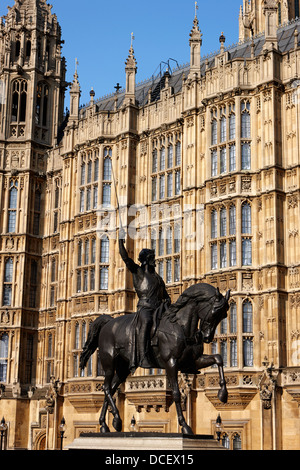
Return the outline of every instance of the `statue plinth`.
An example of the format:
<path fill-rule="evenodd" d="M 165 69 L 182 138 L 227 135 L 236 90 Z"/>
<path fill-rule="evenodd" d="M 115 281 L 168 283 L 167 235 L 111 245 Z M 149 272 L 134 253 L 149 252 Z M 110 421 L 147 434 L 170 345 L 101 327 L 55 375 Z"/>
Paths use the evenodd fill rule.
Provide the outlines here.
<path fill-rule="evenodd" d="M 175 451 L 184 451 L 188 450 L 192 451 L 205 450 L 224 450 L 221 444 L 210 435 L 187 435 L 171 433 L 167 434 L 159 433 L 142 433 L 126 432 L 124 433 L 109 433 L 105 434 L 91 433 L 84 433 L 71 444 L 68 447 L 69 450 L 94 450 L 117 451 L 151 451 L 156 452 Z"/>

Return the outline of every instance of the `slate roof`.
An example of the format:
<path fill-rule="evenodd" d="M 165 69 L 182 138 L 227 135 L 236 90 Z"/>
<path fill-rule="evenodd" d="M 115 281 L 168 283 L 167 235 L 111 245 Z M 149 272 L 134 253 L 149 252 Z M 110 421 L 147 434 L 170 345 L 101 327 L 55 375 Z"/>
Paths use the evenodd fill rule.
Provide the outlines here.
<path fill-rule="evenodd" d="M 148 94 L 151 89 L 151 102 L 154 102 L 160 98 L 160 90 L 164 88 L 165 78 L 164 74 L 166 70 L 165 68 L 164 73 L 160 73 L 149 80 L 136 84 L 136 103 L 141 107 L 148 103 Z M 298 29 L 298 47 L 300 44 L 300 19 L 296 19 L 278 29 L 278 47 L 280 52 L 285 53 L 294 48 L 295 38 L 294 34 L 296 29 Z M 224 49 L 228 54 L 229 61 L 239 58 L 246 59 L 251 58 L 251 48 L 252 40 L 230 46 Z M 170 71 L 169 80 L 169 86 L 172 87 L 175 94 L 181 90 L 182 86 L 182 81 L 183 75 L 187 76 L 189 72 L 189 63 Z M 105 111 L 109 112 L 114 110 L 115 100 L 115 93 L 96 101 L 97 111 Z M 220 51 L 214 53 L 202 58 L 201 63 L 201 75 L 204 76 L 206 67 L 210 68 L 214 67 L 216 58 Z M 254 38 L 254 55 L 258 56 L 261 54 L 266 37 L 262 34 Z M 118 95 L 117 105 L 118 109 L 123 103 L 126 91 L 122 90 Z M 85 106 L 81 108 L 81 113 L 84 114 Z"/>

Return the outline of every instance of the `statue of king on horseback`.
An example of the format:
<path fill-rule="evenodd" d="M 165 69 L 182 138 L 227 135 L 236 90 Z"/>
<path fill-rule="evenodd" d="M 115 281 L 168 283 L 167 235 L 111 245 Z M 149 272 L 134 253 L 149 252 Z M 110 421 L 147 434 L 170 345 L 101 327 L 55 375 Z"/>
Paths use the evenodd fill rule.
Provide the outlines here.
<path fill-rule="evenodd" d="M 177 412 L 178 420 L 184 434 L 193 434 L 192 430 L 185 420 L 181 405 L 181 397 L 178 385 L 178 372 L 197 374 L 199 370 L 216 364 L 219 370 L 220 382 L 219 398 L 223 403 L 227 402 L 228 396 L 224 374 L 222 356 L 204 354 L 204 343 L 212 343 L 217 325 L 226 317 L 229 304 L 230 290 L 224 297 L 217 288 L 204 283 L 194 285 L 185 290 L 173 305 L 163 280 L 155 271 L 155 253 L 148 249 L 142 250 L 139 256 L 140 265 L 136 264 L 128 255 L 124 244 L 125 232 L 121 229 L 119 235 L 119 252 L 128 269 L 132 273 L 134 286 L 139 300 L 136 314 L 114 318 L 108 315 L 101 315 L 92 323 L 86 343 L 81 354 L 80 367 L 84 368 L 92 354 L 99 348 L 100 361 L 105 374 L 103 389 L 106 394 L 99 421 L 101 433 L 110 432 L 105 420 L 109 405 L 114 416 L 113 426 L 119 433 L 122 429 L 122 422 L 113 397 L 117 389 L 138 367 L 165 369 L 171 388 Z"/>

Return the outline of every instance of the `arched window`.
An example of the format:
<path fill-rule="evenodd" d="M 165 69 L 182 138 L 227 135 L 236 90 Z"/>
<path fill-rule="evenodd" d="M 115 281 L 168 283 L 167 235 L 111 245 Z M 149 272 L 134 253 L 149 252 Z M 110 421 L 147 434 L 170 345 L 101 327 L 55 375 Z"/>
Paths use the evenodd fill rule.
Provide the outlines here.
<path fill-rule="evenodd" d="M 104 150 L 104 154 L 103 173 L 103 180 L 106 181 L 111 181 L 112 177 L 112 152 L 111 148 L 105 148 Z"/>
<path fill-rule="evenodd" d="M 226 449 L 230 449 L 230 440 L 228 435 L 226 434 L 224 434 L 222 438 L 222 446 Z"/>
<path fill-rule="evenodd" d="M 9 338 L 8 334 L 4 333 L 5 334 L 0 335 L 0 382 L 5 383 L 7 379 L 7 374 L 8 356 L 8 352 Z"/>
<path fill-rule="evenodd" d="M 152 173 L 156 173 L 158 170 L 158 162 L 157 153 L 157 149 L 154 149 L 152 155 Z"/>
<path fill-rule="evenodd" d="M 18 39 L 16 40 L 15 51 L 15 57 L 17 60 L 20 56 L 21 46 L 20 40 Z"/>
<path fill-rule="evenodd" d="M 31 54 L 31 41 L 29 40 L 27 40 L 26 45 L 26 59 L 28 60 L 30 58 Z"/>
<path fill-rule="evenodd" d="M 249 139 L 251 136 L 251 128 L 250 109 L 250 104 L 247 100 L 247 102 L 243 102 L 241 106 L 241 114 L 242 112 L 241 119 L 241 137 Z"/>
<path fill-rule="evenodd" d="M 243 313 L 243 333 L 252 333 L 253 331 L 253 312 L 252 303 L 248 300 L 243 303 L 242 315 Z"/>
<path fill-rule="evenodd" d="M 11 121 L 14 123 L 21 122 L 25 122 L 26 118 L 27 91 L 27 81 L 23 79 L 18 79 L 13 81 L 12 86 L 12 102 Z"/>
<path fill-rule="evenodd" d="M 239 434 L 235 434 L 233 438 L 233 450 L 242 450 L 242 445 L 241 438 Z"/>
<path fill-rule="evenodd" d="M 14 180 L 11 180 L 10 183 L 9 197 L 8 216 L 8 233 L 14 233 L 16 230 L 16 217 L 17 213 L 18 191 L 18 182 Z"/>

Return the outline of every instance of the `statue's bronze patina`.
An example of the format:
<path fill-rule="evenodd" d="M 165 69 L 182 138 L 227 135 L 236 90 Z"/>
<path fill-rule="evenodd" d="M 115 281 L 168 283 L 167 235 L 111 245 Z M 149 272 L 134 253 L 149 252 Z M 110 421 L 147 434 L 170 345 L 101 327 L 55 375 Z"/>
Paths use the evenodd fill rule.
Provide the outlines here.
<path fill-rule="evenodd" d="M 224 374 L 222 357 L 218 354 L 210 355 L 203 354 L 204 344 L 212 342 L 217 325 L 226 317 L 229 306 L 230 290 L 224 297 L 216 287 L 203 283 L 194 285 L 185 290 L 176 302 L 172 305 L 163 280 L 155 271 L 155 253 L 151 250 L 143 249 L 139 256 L 140 265 L 136 264 L 128 255 L 124 243 L 125 233 L 121 230 L 119 236 L 119 248 L 121 256 L 133 277 L 133 283 L 139 299 L 136 314 L 113 318 L 108 315 L 102 315 L 91 324 L 87 341 L 81 354 L 80 367 L 84 369 L 90 357 L 98 347 L 102 367 L 105 373 L 104 385 L 105 399 L 99 420 L 102 433 L 110 432 L 105 420 L 109 404 L 114 417 L 113 424 L 116 431 L 122 431 L 122 421 L 113 398 L 117 389 L 137 367 L 165 369 L 171 387 L 180 425 L 184 434 L 194 434 L 186 422 L 182 412 L 180 391 L 178 385 L 178 372 L 197 374 L 198 370 L 217 364 L 220 378 L 220 389 L 218 395 L 221 402 L 226 403 L 228 396 Z"/>

